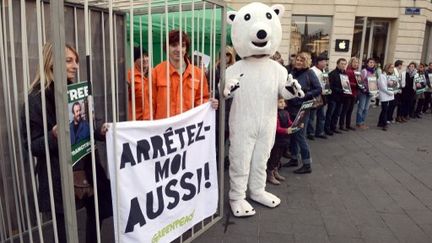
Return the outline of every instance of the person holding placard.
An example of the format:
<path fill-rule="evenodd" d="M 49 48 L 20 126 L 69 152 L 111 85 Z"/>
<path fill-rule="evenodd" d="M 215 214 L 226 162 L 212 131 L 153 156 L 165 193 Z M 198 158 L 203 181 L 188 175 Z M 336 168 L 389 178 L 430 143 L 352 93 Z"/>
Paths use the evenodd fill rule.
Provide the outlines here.
<path fill-rule="evenodd" d="M 347 67 L 346 74 L 348 75 L 350 87 L 351 89 L 351 94 L 349 95 L 344 95 L 343 98 L 344 99 L 343 104 L 341 115 L 339 121 L 339 127 L 342 128 L 345 126 L 346 129 L 351 130 L 355 130 L 355 128 L 351 126 L 351 120 L 352 114 L 356 100 L 358 91 L 358 85 L 356 77 L 356 73 L 358 68 L 359 68 L 359 62 L 358 58 L 354 57 L 352 57 L 349 62 L 348 65 L 348 69 Z"/>
<path fill-rule="evenodd" d="M 53 69 L 54 64 L 53 47 L 52 43 L 46 43 L 43 48 L 43 62 L 45 81 L 44 87 L 42 87 L 41 80 L 41 75 L 38 71 L 35 78 L 30 87 L 28 96 L 30 141 L 27 140 L 27 129 L 23 129 L 23 134 L 24 146 L 26 149 L 29 142 L 32 155 L 37 158 L 37 164 L 35 170 L 38 180 L 38 192 L 39 210 L 45 214 L 50 213 L 52 209 L 50 204 L 49 187 L 49 179 L 47 169 L 47 157 L 49 156 L 51 165 L 51 176 L 52 180 L 55 214 L 57 221 L 57 231 L 59 242 L 66 242 L 66 231 L 63 205 L 60 167 L 60 163 L 65 163 L 65 161 L 60 161 L 57 136 L 58 130 L 56 115 L 54 87 L 55 83 Z M 93 191 L 92 168 L 91 154 L 87 154 L 82 158 L 73 166 L 74 174 L 75 197 L 76 209 L 86 207 L 86 243 L 92 243 L 97 241 L 96 230 L 96 221 Z M 96 166 L 99 212 L 99 221 L 112 216 L 112 205 L 110 185 L 103 168 L 99 161 L 99 157 L 97 151 L 95 151 L 96 159 Z M 79 60 L 77 51 L 71 45 L 66 45 L 65 52 L 65 60 L 67 80 L 63 81 L 71 85 L 73 84 L 77 73 Z M 108 129 L 107 124 L 99 126 L 95 126 L 94 134 L 96 139 L 103 140 Z M 47 122 L 49 155 L 47 156 L 44 143 L 45 137 L 43 118 L 43 109 L 45 109 Z M 75 112 L 77 120 L 81 120 L 81 106 L 73 105 L 72 108 Z M 24 111 L 21 117 L 22 128 L 26 128 L 26 117 Z M 46 103 L 45 108 L 42 104 L 42 89 L 44 89 Z M 76 142 L 75 140 L 82 140 L 83 136 L 74 137 L 70 139 L 72 144 Z M 75 133 L 72 126 L 71 134 Z"/>
<path fill-rule="evenodd" d="M 425 102 L 425 92 L 428 88 L 426 83 L 430 83 L 428 75 L 426 73 L 426 64 L 422 63 L 420 63 L 418 67 L 418 71 L 419 77 L 416 83 L 416 108 L 414 112 L 414 117 L 417 118 L 422 118 L 421 116 L 423 108 L 423 106 Z"/>
<path fill-rule="evenodd" d="M 432 70 L 432 62 L 430 62 L 427 70 L 426 71 L 426 75 L 428 83 L 427 84 L 427 88 L 425 94 L 425 102 L 423 108 L 423 113 L 425 113 L 430 109 L 432 109 Z M 432 110 L 431 111 L 432 113 Z"/>
<path fill-rule="evenodd" d="M 389 89 L 389 85 L 392 85 L 392 82 L 394 82 L 391 77 L 392 77 L 394 70 L 394 65 L 390 63 L 385 65 L 384 72 L 380 74 L 380 76 L 378 80 L 379 94 L 379 98 L 381 103 L 381 112 L 379 116 L 378 127 L 381 127 L 385 132 L 388 128 L 387 119 L 388 112 L 388 108 L 391 102 L 393 102 L 394 98 L 394 91 L 391 89 Z"/>
<path fill-rule="evenodd" d="M 348 92 L 344 88 L 348 89 L 347 86 L 349 87 L 349 80 L 346 74 L 346 68 L 347 62 L 345 58 L 341 58 L 337 60 L 337 66 L 334 70 L 329 73 L 329 77 L 330 85 L 332 92 L 328 99 L 328 106 L 326 114 L 326 118 L 324 128 L 325 126 L 325 133 L 331 136 L 335 133 L 342 133 L 338 130 L 336 130 L 338 122 L 342 107 L 342 97 L 345 92 Z M 342 86 L 342 82 L 346 83 Z"/>
<path fill-rule="evenodd" d="M 403 62 L 402 60 L 396 60 L 394 64 L 394 70 L 393 75 L 397 77 L 398 81 L 399 88 L 398 88 L 397 92 L 395 92 L 393 105 L 389 106 L 388 120 L 392 122 L 393 120 L 394 109 L 397 108 L 396 113 L 396 122 L 406 122 L 406 120 L 402 118 L 401 113 L 402 110 L 401 95 L 402 92 L 401 87 L 402 72 Z"/>
<path fill-rule="evenodd" d="M 356 127 L 362 129 L 368 129 L 368 126 L 365 125 L 365 121 L 367 117 L 369 108 L 370 100 L 373 94 L 377 92 L 376 77 L 376 61 L 372 58 L 368 58 L 366 62 L 366 66 L 361 72 L 361 78 L 364 84 L 364 88 L 360 88 L 357 98 L 358 102 L 356 122 Z"/>
<path fill-rule="evenodd" d="M 415 62 L 411 62 L 408 66 L 406 71 L 402 72 L 401 86 L 402 88 L 401 100 L 402 104 L 402 116 L 405 120 L 409 120 L 410 119 L 410 115 L 413 114 L 416 91 L 416 86 L 414 80 L 419 76 L 417 72 L 417 65 Z"/>

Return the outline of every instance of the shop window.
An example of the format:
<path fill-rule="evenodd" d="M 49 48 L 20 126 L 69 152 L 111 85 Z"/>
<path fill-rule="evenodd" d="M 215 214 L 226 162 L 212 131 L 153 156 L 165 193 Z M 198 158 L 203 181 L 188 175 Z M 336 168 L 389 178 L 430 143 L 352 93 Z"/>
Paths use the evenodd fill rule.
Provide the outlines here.
<path fill-rule="evenodd" d="M 332 17 L 324 16 L 293 15 L 292 18 L 291 31 L 290 50 L 290 54 L 295 54 L 299 52 L 308 52 L 312 55 L 312 59 L 321 54 L 325 55 L 329 55 L 330 43 L 330 36 L 332 25 Z"/>

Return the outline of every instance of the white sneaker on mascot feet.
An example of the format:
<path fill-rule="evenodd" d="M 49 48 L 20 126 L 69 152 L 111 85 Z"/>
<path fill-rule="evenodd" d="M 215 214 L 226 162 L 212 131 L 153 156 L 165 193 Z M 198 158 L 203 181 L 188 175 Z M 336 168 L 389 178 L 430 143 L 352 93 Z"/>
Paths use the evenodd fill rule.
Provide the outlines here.
<path fill-rule="evenodd" d="M 233 212 L 234 216 L 239 217 L 246 217 L 255 215 L 256 211 L 254 209 L 246 200 L 242 199 L 243 200 L 230 200 L 230 204 L 232 212 Z"/>
<path fill-rule="evenodd" d="M 255 194 L 251 194 L 250 197 L 253 200 L 263 205 L 268 207 L 273 208 L 279 205 L 281 201 L 278 197 L 268 192 L 264 191 L 263 193 L 254 195 Z"/>

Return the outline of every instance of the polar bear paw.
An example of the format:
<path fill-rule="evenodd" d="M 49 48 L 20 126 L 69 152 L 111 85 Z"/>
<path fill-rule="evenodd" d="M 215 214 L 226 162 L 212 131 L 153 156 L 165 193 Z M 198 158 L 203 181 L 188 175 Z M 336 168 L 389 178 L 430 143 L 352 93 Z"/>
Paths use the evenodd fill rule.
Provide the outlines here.
<path fill-rule="evenodd" d="M 302 89 L 301 90 L 301 86 L 297 80 L 293 78 L 291 74 L 289 74 L 288 77 L 285 88 L 293 95 L 298 97 L 303 98 L 305 95 Z"/>
<path fill-rule="evenodd" d="M 257 194 L 251 194 L 250 197 L 253 200 L 259 203 L 268 207 L 273 208 L 279 205 L 281 201 L 278 197 L 268 192 L 264 191 L 263 193 Z"/>
<path fill-rule="evenodd" d="M 239 217 L 244 217 L 251 216 L 255 215 L 256 211 L 255 210 L 246 200 L 242 199 L 240 200 L 230 200 L 230 204 L 232 212 L 233 212 L 234 216 Z"/>
<path fill-rule="evenodd" d="M 223 93 L 225 98 L 230 98 L 235 90 L 239 88 L 240 87 L 240 83 L 239 79 L 244 76 L 242 75 L 244 74 L 240 74 L 239 77 L 235 78 L 227 79 L 225 85 L 224 91 Z"/>

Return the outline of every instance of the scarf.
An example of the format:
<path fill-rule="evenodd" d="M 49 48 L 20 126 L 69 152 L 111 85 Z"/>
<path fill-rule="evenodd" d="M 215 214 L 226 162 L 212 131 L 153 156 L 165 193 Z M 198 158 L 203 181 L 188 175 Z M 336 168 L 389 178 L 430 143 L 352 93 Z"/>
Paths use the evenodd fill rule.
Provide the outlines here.
<path fill-rule="evenodd" d="M 375 72 L 375 68 L 366 67 L 366 70 L 370 73 L 374 74 Z"/>

